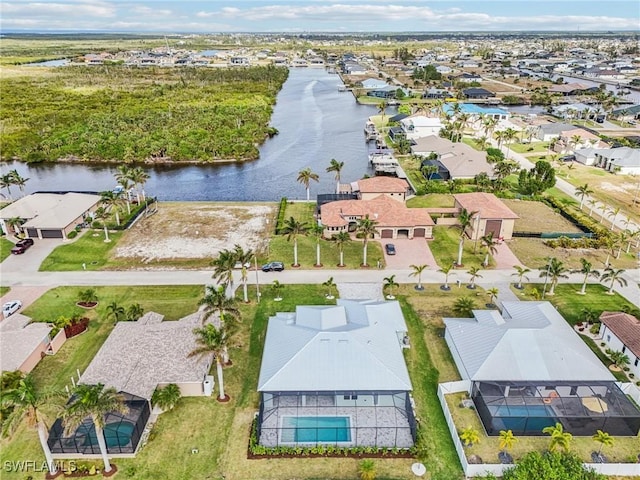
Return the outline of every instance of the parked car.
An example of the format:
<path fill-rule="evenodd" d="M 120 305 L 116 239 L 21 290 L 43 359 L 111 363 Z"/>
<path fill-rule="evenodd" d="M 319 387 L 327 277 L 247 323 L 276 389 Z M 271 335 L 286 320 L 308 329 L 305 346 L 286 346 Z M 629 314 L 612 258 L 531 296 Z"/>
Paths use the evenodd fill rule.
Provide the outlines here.
<path fill-rule="evenodd" d="M 17 242 L 15 246 L 12 248 L 11 253 L 14 254 L 21 254 L 23 253 L 30 247 L 34 244 L 34 240 L 30 238 L 26 238 Z"/>
<path fill-rule="evenodd" d="M 395 255 L 396 253 L 396 249 L 394 244 L 390 244 L 390 243 L 385 245 L 385 250 L 388 256 L 389 255 Z"/>
<path fill-rule="evenodd" d="M 18 300 L 13 300 L 15 301 L 10 301 L 5 303 L 3 306 L 3 314 L 5 318 L 8 317 L 17 311 L 22 307 L 22 302 Z"/>
<path fill-rule="evenodd" d="M 576 156 L 572 154 L 570 155 L 565 155 L 561 157 L 560 156 L 560 161 L 565 162 L 572 162 L 576 160 Z"/>
<path fill-rule="evenodd" d="M 261 267 L 262 271 L 266 272 L 273 271 L 282 271 L 284 270 L 284 266 L 283 262 L 275 261 L 274 262 L 270 262 L 266 264 Z"/>

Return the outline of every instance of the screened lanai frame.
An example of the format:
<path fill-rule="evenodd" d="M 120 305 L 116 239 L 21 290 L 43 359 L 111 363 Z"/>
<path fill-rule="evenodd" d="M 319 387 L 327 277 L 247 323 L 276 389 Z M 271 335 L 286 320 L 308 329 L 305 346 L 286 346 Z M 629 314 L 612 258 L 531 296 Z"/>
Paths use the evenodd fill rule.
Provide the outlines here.
<path fill-rule="evenodd" d="M 128 413 L 122 414 L 115 412 L 108 413 L 105 417 L 105 425 L 104 432 L 107 445 L 107 453 L 112 454 L 131 454 L 135 453 L 151 413 L 148 400 L 125 392 L 120 392 L 128 409 Z M 48 444 L 53 454 L 76 454 L 85 455 L 101 453 L 95 437 L 95 431 L 91 418 L 87 417 L 75 431 L 65 433 L 65 427 L 61 418 L 56 419 L 49 432 Z"/>
<path fill-rule="evenodd" d="M 562 424 L 565 430 L 576 436 L 593 436 L 599 429 L 615 436 L 636 436 L 640 430 L 640 410 L 629 400 L 616 383 L 611 381 L 569 382 L 518 381 L 514 382 L 500 381 L 493 382 L 475 381 L 472 387 L 471 396 L 488 435 L 499 435 L 500 430 L 512 430 L 515 435 L 543 435 L 542 429 L 558 422 Z"/>
<path fill-rule="evenodd" d="M 350 447 L 411 448 L 416 442 L 416 421 L 409 392 L 405 391 L 326 391 L 314 392 L 261 392 L 261 399 L 257 422 L 257 434 L 259 443 L 265 447 L 332 445 L 338 447 Z M 341 426 L 326 425 L 325 419 L 343 419 Z M 305 425 L 301 426 L 291 419 L 305 419 Z"/>

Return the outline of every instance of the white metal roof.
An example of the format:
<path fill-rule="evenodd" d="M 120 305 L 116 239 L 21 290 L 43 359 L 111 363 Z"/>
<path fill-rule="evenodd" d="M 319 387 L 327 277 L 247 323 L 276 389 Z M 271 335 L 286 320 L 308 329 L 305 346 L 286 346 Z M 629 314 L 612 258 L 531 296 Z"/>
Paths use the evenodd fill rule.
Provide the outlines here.
<path fill-rule="evenodd" d="M 22 227 L 61 229 L 66 227 L 100 201 L 99 195 L 70 192 L 65 194 L 43 193 L 35 193 L 22 198 L 0 210 L 0 217 L 4 219 L 16 217 L 28 220 Z"/>
<path fill-rule="evenodd" d="M 612 375 L 549 302 L 503 302 L 503 314 L 474 311 L 474 319 L 463 319 L 445 318 L 449 347 L 456 352 L 461 361 L 461 375 L 474 381 L 524 381 L 615 380 Z"/>
<path fill-rule="evenodd" d="M 407 391 L 412 389 L 397 332 L 406 332 L 406 326 L 398 302 L 363 300 L 338 300 L 338 306 L 311 307 L 299 306 L 295 313 L 279 313 L 269 320 L 258 387 L 258 391 L 335 391 L 394 390 Z"/>

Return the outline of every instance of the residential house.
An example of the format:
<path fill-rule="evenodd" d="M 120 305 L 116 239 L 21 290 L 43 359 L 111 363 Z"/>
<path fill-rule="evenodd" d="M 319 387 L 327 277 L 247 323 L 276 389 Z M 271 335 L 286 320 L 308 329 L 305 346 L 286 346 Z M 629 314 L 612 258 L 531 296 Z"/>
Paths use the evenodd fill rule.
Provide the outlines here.
<path fill-rule="evenodd" d="M 543 141 L 548 142 L 559 137 L 562 132 L 575 129 L 576 127 L 573 125 L 565 123 L 549 123 L 540 125 L 539 125 L 536 131 L 535 135 L 539 140 Z"/>
<path fill-rule="evenodd" d="M 98 207 L 101 197 L 91 193 L 70 192 L 66 193 L 36 193 L 23 197 L 0 210 L 0 227 L 6 235 L 8 231 L 6 221 L 12 218 L 20 218 L 26 221 L 20 228 L 29 238 L 67 238 L 68 233 L 74 230 L 76 226 L 92 218 L 92 214 Z"/>
<path fill-rule="evenodd" d="M 336 306 L 297 306 L 295 312 L 280 312 L 269 318 L 258 383 L 260 406 L 256 420 L 258 442 L 266 447 L 328 445 L 350 447 L 410 448 L 415 443 L 416 422 L 410 396 L 412 387 L 402 351 L 408 344 L 407 328 L 398 301 L 346 300 L 338 299 Z"/>
<path fill-rule="evenodd" d="M 449 67 L 445 65 L 436 65 L 436 67 L 435 67 L 437 72 L 444 75 L 446 74 L 450 74 L 452 71 L 453 70 Z"/>
<path fill-rule="evenodd" d="M 361 82 L 359 82 L 362 88 L 369 90 L 380 89 L 385 87 L 388 85 L 386 81 L 378 79 L 373 78 L 370 78 L 366 79 Z"/>
<path fill-rule="evenodd" d="M 640 174 L 640 148 L 620 147 L 600 151 L 596 153 L 596 158 L 594 164 L 608 171 L 621 174 L 630 175 Z"/>
<path fill-rule="evenodd" d="M 407 91 L 401 87 L 390 85 L 386 85 L 386 86 L 379 88 L 367 91 L 366 95 L 372 97 L 382 98 L 387 99 L 395 99 L 398 94 L 398 90 L 400 90 L 406 95 Z"/>
<path fill-rule="evenodd" d="M 599 333 L 599 337 L 606 345 L 606 347 L 614 351 L 618 351 L 628 356 L 629 360 L 629 373 L 634 374 L 635 378 L 640 378 L 640 320 L 629 313 L 604 311 L 599 317 L 601 322 Z"/>
<path fill-rule="evenodd" d="M 573 104 L 565 104 L 554 106 L 551 113 L 555 116 L 566 120 L 591 118 L 598 111 L 594 106 L 581 103 L 575 103 Z"/>
<path fill-rule="evenodd" d="M 517 436 L 541 436 L 543 428 L 561 423 L 566 431 L 576 436 L 591 436 L 602 430 L 614 436 L 637 436 L 640 430 L 640 410 L 624 394 L 609 371 L 549 302 L 512 301 L 502 303 L 502 310 L 473 310 L 473 318 L 445 318 L 445 339 L 462 379 L 468 382 L 471 399 L 488 435 L 497 436 L 503 430 L 510 430 Z"/>
<path fill-rule="evenodd" d="M 462 92 L 466 99 L 485 99 L 495 97 L 495 93 L 483 88 L 469 88 L 462 91 Z"/>
<path fill-rule="evenodd" d="M 426 137 L 439 134 L 442 128 L 442 124 L 439 117 L 429 117 L 421 115 L 414 115 L 400 120 L 400 125 L 405 133 L 405 137 L 410 140 L 415 140 Z"/>
<path fill-rule="evenodd" d="M 468 115 L 472 118 L 469 120 L 473 122 L 478 120 L 482 117 L 487 118 L 491 117 L 497 120 L 507 120 L 511 117 L 509 111 L 496 107 L 487 107 L 470 103 L 459 103 L 460 112 Z M 446 103 L 443 107 L 443 111 L 448 115 L 455 115 L 454 107 L 455 103 Z"/>
<path fill-rule="evenodd" d="M 560 153 L 573 153 L 577 150 L 587 148 L 592 148 L 601 149 L 605 148 L 609 145 L 600 139 L 600 137 L 582 128 L 574 128 L 574 129 L 561 132 L 553 150 Z"/>
<path fill-rule="evenodd" d="M 584 84 L 573 82 L 575 83 L 560 84 L 556 84 L 549 86 L 548 91 L 550 93 L 558 93 L 564 96 L 571 96 L 580 94 L 591 93 L 599 89 L 596 87 L 591 87 Z"/>
<path fill-rule="evenodd" d="M 515 221 L 519 217 L 494 195 L 490 193 L 482 192 L 471 192 L 473 193 L 454 194 L 454 207 L 461 209 L 465 209 L 470 212 L 476 212 L 472 225 L 467 229 L 467 233 L 470 239 L 475 240 L 492 233 L 495 240 L 508 240 L 512 238 Z"/>
<path fill-rule="evenodd" d="M 427 157 L 435 153 L 440 165 L 446 169 L 446 172 L 443 171 L 443 179 L 472 179 L 477 175 L 481 173 L 485 173 L 492 178 L 494 174 L 492 165 L 487 162 L 486 153 L 475 149 L 463 143 L 454 143 L 447 139 L 433 135 L 416 140 L 416 144 L 411 147 L 412 154 Z M 423 161 L 423 166 L 429 165 Z"/>
<path fill-rule="evenodd" d="M 410 190 L 410 186 L 406 180 L 398 178 L 386 176 L 376 176 L 371 178 L 361 179 L 348 185 L 352 192 L 357 194 L 359 200 L 371 200 L 382 194 L 400 202 L 404 202 L 408 191 Z"/>
<path fill-rule="evenodd" d="M 478 83 L 482 81 L 482 77 L 478 74 L 466 72 L 456 77 L 456 81 L 463 83 L 471 83 L 478 82 Z"/>

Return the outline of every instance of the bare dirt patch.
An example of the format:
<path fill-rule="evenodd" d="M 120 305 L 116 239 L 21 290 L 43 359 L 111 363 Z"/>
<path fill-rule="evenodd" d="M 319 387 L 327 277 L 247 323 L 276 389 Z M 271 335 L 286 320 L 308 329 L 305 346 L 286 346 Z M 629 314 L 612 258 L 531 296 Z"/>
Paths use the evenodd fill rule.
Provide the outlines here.
<path fill-rule="evenodd" d="M 114 258 L 137 260 L 143 263 L 173 259 L 191 259 L 214 258 L 222 249 L 231 249 L 235 244 L 259 252 L 266 248 L 276 208 L 272 205 L 207 203 L 201 202 L 186 202 L 182 203 L 159 203 L 158 212 L 137 222 L 123 237 L 114 251 Z"/>
<path fill-rule="evenodd" d="M 575 225 L 566 219 L 542 202 L 532 201 L 503 199 L 503 202 L 515 213 L 520 217 L 515 223 L 514 230 L 521 232 L 553 232 L 576 233 L 581 231 Z"/>

